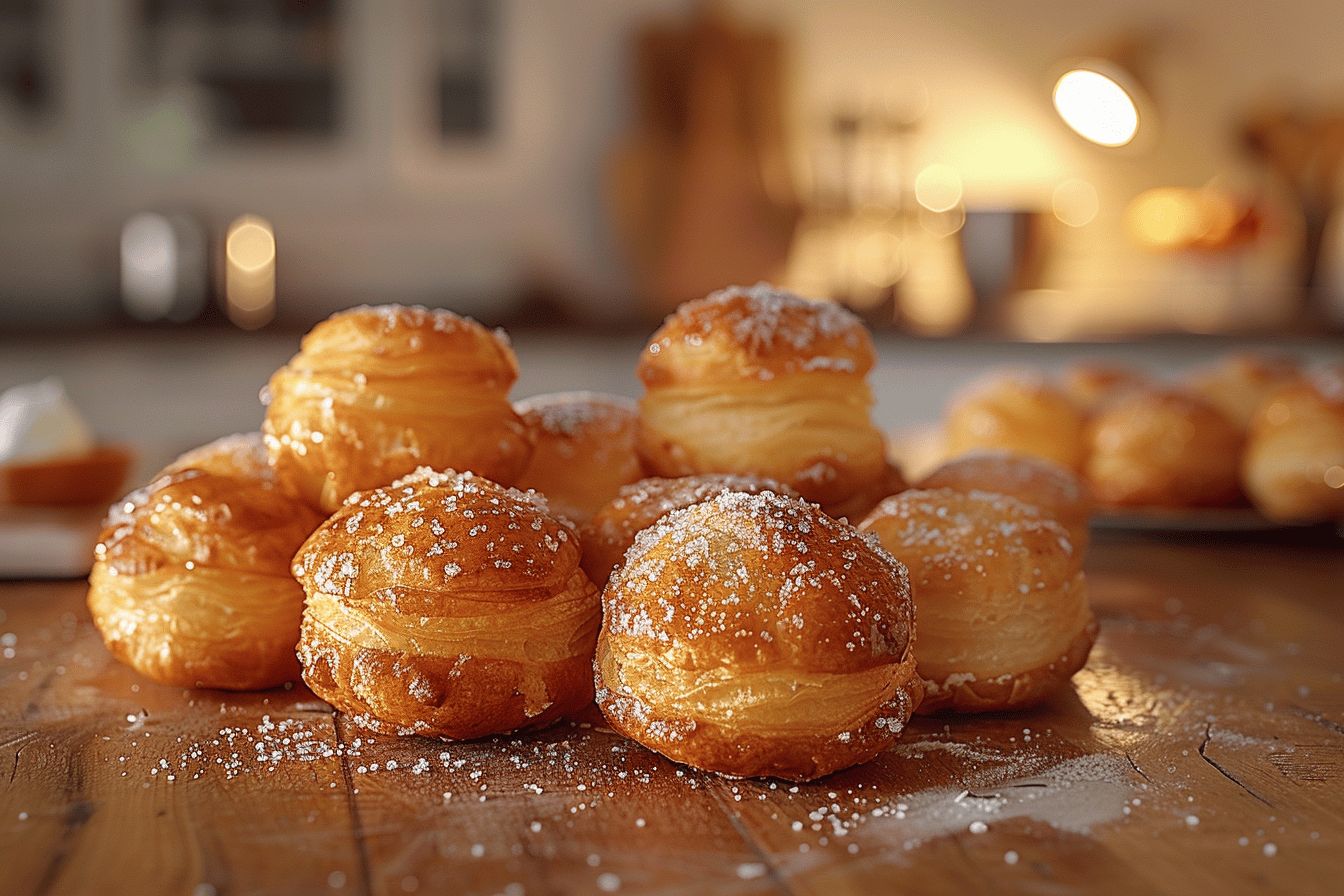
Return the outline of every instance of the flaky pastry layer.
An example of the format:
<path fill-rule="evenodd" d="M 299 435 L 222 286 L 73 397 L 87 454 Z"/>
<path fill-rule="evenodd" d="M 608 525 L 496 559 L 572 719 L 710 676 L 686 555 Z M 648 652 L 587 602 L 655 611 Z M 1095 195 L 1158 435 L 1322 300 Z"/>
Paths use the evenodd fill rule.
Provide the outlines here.
<path fill-rule="evenodd" d="M 304 618 L 299 652 L 307 684 L 321 697 L 370 728 L 457 740 L 544 726 L 587 705 L 592 700 L 592 653 L 600 620 L 595 588 L 576 570 L 563 592 L 551 599 L 522 604 L 484 603 L 467 615 L 408 618 L 353 609 L 332 595 L 311 595 Z"/>
<path fill-rule="evenodd" d="M 821 372 L 796 374 L 767 380 L 651 387 L 642 400 L 638 448 L 647 468 L 658 475 L 672 477 L 714 472 L 766 476 L 789 485 L 805 497 L 826 505 L 842 502 L 886 476 L 885 440 L 869 419 L 872 395 L 862 376 Z"/>
<path fill-rule="evenodd" d="M 101 561 L 92 568 L 88 601 L 95 622 L 112 654 L 152 679 L 177 686 L 246 690 L 272 687 L 298 678 L 298 665 L 294 655 L 303 603 L 303 591 L 289 575 L 268 575 L 223 568 L 189 568 L 183 565 L 162 566 L 141 574 L 120 574 Z"/>
<path fill-rule="evenodd" d="M 532 451 L 532 436 L 507 399 L 506 388 L 413 375 L 353 377 L 343 373 L 317 373 L 298 368 L 282 368 L 270 380 L 270 402 L 263 431 L 278 479 L 306 501 L 330 513 L 353 491 L 381 486 L 421 466 L 470 470 L 495 481 L 512 482 L 524 468 Z"/>

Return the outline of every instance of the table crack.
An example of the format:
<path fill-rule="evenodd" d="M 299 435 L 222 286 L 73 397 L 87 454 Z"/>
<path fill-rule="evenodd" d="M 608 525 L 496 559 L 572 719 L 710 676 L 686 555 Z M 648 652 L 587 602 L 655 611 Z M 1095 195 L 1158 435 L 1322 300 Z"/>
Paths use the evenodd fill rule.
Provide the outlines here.
<path fill-rule="evenodd" d="M 1213 768 L 1221 775 L 1252 797 L 1266 806 L 1273 808 L 1273 804 L 1246 785 L 1214 759 L 1207 755 L 1207 747 L 1211 739 L 1212 723 L 1206 723 L 1205 734 L 1198 748 L 1198 752 L 1202 760 Z"/>

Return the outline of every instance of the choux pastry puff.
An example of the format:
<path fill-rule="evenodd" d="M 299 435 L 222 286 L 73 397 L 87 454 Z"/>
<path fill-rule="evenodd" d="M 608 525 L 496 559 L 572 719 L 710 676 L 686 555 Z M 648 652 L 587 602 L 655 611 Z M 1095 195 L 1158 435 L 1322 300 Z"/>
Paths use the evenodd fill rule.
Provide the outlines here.
<path fill-rule="evenodd" d="M 915 668 L 912 602 L 905 568 L 847 524 L 829 518 L 815 504 L 766 492 L 754 495 L 729 492 L 669 514 L 641 534 L 604 592 L 604 623 L 597 650 L 598 704 L 613 729 L 676 761 L 723 774 L 809 780 L 873 758 L 899 737 L 923 690 Z"/>
<path fill-rule="evenodd" d="M 681 306 L 649 340 L 636 370 L 646 389 L 642 399 L 638 449 L 649 474 L 667 478 L 709 473 L 763 476 L 785 484 L 832 512 L 860 515 L 902 484 L 889 484 L 892 472 L 885 455 L 885 438 L 869 418 L 873 399 L 866 377 L 876 360 L 870 334 L 856 316 L 834 303 L 810 301 L 761 283 L 751 288 L 732 287 Z"/>
<path fill-rule="evenodd" d="M 268 403 L 263 431 L 273 467 L 281 484 L 311 505 L 331 514 L 354 490 L 380 487 L 422 466 L 471 470 L 494 481 L 512 484 L 525 467 L 532 452 L 532 435 L 507 398 L 517 374 L 517 362 L 505 336 L 449 311 L 390 305 L 356 308 L 333 315 L 304 336 L 300 352 L 272 376 L 262 398 Z"/>
<path fill-rule="evenodd" d="M 1081 554 L 1072 547 L 1065 529 L 1033 507 L 1007 495 L 938 489 L 908 491 L 884 500 L 860 527 L 875 534 L 887 550 L 909 567 L 919 624 L 918 669 L 926 687 L 920 713 L 944 711 L 975 712 L 1019 709 L 1037 704 L 1065 684 L 1085 663 L 1098 629 L 1089 607 Z"/>
<path fill-rule="evenodd" d="M 517 488 L 535 490 L 545 495 L 552 511 L 577 525 L 585 522 L 603 505 L 614 498 L 621 487 L 642 479 L 642 469 L 635 449 L 638 415 L 636 403 L 628 398 L 592 392 L 567 392 L 538 395 L 516 402 L 515 408 L 535 436 L 535 449 L 528 465 L 518 478 Z"/>
<path fill-rule="evenodd" d="M 293 553 L 321 522 L 321 515 L 285 494 L 274 481 L 259 433 L 228 437 L 184 455 L 144 487 L 111 508 L 95 556 L 87 599 L 94 621 L 112 654 L 152 679 L 173 685 L 241 690 L 267 688 L 298 678 L 295 655 L 304 594 L 289 572 Z"/>
<path fill-rule="evenodd" d="M 544 726 L 592 702 L 592 657 L 600 619 L 599 593 L 579 567 L 579 547 L 569 525 L 550 515 L 541 496 L 506 488 L 474 474 L 420 470 L 385 487 L 356 493 L 302 545 L 295 558 L 294 573 L 307 595 L 299 648 L 304 680 L 316 694 L 369 729 L 457 740 Z"/>
<path fill-rule="evenodd" d="M 1344 520 L 1344 368 L 1326 368 L 1272 395 L 1252 420 L 1241 472 L 1246 490 L 1259 510 L 1272 519 L 1293 522 Z"/>

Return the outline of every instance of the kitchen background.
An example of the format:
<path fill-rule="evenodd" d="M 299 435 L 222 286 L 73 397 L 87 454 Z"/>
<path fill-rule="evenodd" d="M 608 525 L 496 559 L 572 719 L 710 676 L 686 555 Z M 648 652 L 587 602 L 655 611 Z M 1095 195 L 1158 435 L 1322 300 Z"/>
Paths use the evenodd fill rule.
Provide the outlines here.
<path fill-rule="evenodd" d="M 633 361 L 645 335 L 675 303 L 729 283 L 768 279 L 855 307 L 879 332 L 878 418 L 893 426 L 933 419 L 952 388 L 988 365 L 1029 362 L 1051 368 L 1090 353 L 1175 371 L 1240 346 L 1272 347 L 1315 359 L 1339 356 L 1344 309 L 1344 223 L 1335 212 L 1344 157 L 1344 16 L 1335 0 L 1251 2 L 1128 0 L 736 0 L 712 4 L 685 0 L 0 0 L 0 388 L 56 372 L 104 434 L 180 447 L 260 420 L 254 392 L 315 321 L 350 304 L 396 301 L 448 306 L 514 332 L 523 368 L 518 394 L 580 385 L 634 394 Z"/>

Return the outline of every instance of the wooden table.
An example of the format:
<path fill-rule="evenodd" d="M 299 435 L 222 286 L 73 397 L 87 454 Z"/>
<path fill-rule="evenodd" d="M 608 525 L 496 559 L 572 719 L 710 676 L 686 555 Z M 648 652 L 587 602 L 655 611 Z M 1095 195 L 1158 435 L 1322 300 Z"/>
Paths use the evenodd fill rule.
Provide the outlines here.
<path fill-rule="evenodd" d="M 0 594 L 0 893 L 596 893 L 1145 892 L 1342 892 L 1344 851 L 1344 554 L 1338 541 L 1183 540 L 1112 536 L 1099 538 L 1088 564 L 1102 635 L 1075 689 L 1039 711 L 1020 715 L 918 719 L 899 746 L 869 765 L 806 786 L 727 780 L 681 768 L 612 734 L 597 717 L 532 736 L 456 745 L 364 733 L 301 688 L 251 696 L 154 686 L 108 658 L 84 608 L 82 583 L 10 583 Z"/>

